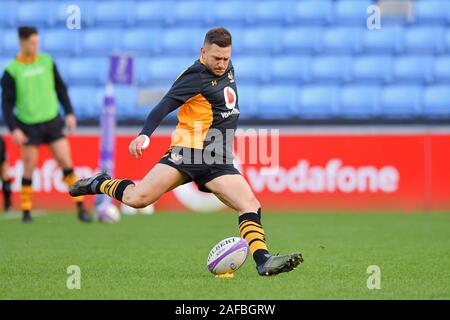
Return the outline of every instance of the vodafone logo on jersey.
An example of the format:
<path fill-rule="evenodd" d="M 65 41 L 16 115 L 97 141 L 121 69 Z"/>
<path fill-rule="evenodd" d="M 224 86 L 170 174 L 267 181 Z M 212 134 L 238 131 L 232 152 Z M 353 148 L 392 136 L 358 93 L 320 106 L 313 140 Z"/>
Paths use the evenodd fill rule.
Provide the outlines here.
<path fill-rule="evenodd" d="M 232 109 L 235 107 L 237 98 L 236 93 L 231 87 L 225 87 L 224 90 L 224 95 L 226 107 L 231 110 Z"/>

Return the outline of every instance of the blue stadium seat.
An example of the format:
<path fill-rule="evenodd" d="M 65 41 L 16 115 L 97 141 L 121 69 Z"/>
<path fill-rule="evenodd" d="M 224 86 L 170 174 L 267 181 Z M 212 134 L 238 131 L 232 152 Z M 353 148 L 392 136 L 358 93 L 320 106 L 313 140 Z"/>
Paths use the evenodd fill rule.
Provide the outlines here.
<path fill-rule="evenodd" d="M 438 81 L 450 82 L 450 56 L 446 55 L 444 56 L 436 57 L 434 60 L 433 72 L 433 76 L 434 80 L 440 82 Z"/>
<path fill-rule="evenodd" d="M 21 1 L 17 2 L 16 17 L 16 21 L 18 25 L 32 25 L 37 26 L 54 25 L 54 18 L 53 13 L 55 9 L 53 3 L 48 1 Z"/>
<path fill-rule="evenodd" d="M 140 97 L 141 93 L 141 88 L 134 86 L 115 86 L 114 90 L 114 94 L 116 98 L 116 104 L 117 116 L 119 120 L 135 119 L 142 120 L 146 118 L 152 107 L 143 100 L 147 99 L 144 97 Z M 172 112 L 167 118 L 172 118 L 176 116 L 176 112 Z M 160 95 L 161 91 L 155 88 L 157 90 L 154 90 L 156 95 Z M 160 101 L 159 97 L 155 100 L 155 104 Z"/>
<path fill-rule="evenodd" d="M 228 29 L 232 35 L 232 46 L 233 44 L 232 56 L 237 56 L 243 54 L 254 54 L 250 52 L 241 52 L 243 51 L 244 37 L 246 31 L 245 28 L 243 28 L 236 26 L 232 26 L 228 28 Z"/>
<path fill-rule="evenodd" d="M 442 23 L 447 21 L 449 17 L 450 8 L 450 4 L 448 0 L 415 0 L 415 16 L 418 22 L 435 23 Z"/>
<path fill-rule="evenodd" d="M 187 57 L 168 57 L 158 58 L 158 59 L 142 57 L 137 59 L 135 63 L 135 76 L 137 83 L 141 86 L 147 87 L 151 86 L 153 88 L 158 87 L 162 88 L 165 93 L 175 81 L 178 76 L 194 63 L 194 60 Z"/>
<path fill-rule="evenodd" d="M 433 86 L 425 88 L 424 93 L 424 108 L 423 113 L 425 117 L 432 118 L 450 118 L 450 86 L 438 85 L 440 86 Z"/>
<path fill-rule="evenodd" d="M 155 53 L 160 52 L 161 30 L 157 29 L 132 29 L 125 31 L 120 40 L 120 48 L 127 52 L 139 52 L 144 54 Z"/>
<path fill-rule="evenodd" d="M 232 0 L 228 1 L 220 1 L 216 2 L 215 6 L 215 10 L 211 13 L 214 17 L 215 25 L 228 25 L 226 26 L 235 25 L 245 25 L 248 21 L 249 15 L 252 9 L 251 6 L 243 6 L 241 0 Z"/>
<path fill-rule="evenodd" d="M 366 119 L 377 116 L 380 94 L 380 89 L 376 86 L 353 85 L 341 88 L 339 95 L 339 116 L 343 118 L 352 119 Z"/>
<path fill-rule="evenodd" d="M 138 106 L 138 91 L 137 87 L 131 86 L 114 86 L 114 93 L 116 106 L 117 116 L 120 120 L 125 119 L 135 116 L 139 117 L 140 114 L 142 114 L 143 108 Z"/>
<path fill-rule="evenodd" d="M 62 78 L 68 85 L 72 85 L 72 83 L 70 83 L 69 76 L 69 65 L 73 58 L 72 57 L 62 56 L 58 56 L 54 57 L 53 58 L 55 63 L 57 67 L 58 71 Z"/>
<path fill-rule="evenodd" d="M 203 43 L 204 30 L 200 28 L 174 28 L 163 31 L 161 43 L 162 49 L 165 52 L 169 52 L 173 54 L 192 54 L 196 53 L 199 54 L 199 50 Z"/>
<path fill-rule="evenodd" d="M 292 8 L 293 2 L 287 0 L 283 1 L 283 6 L 278 2 L 270 0 L 264 0 L 262 1 L 257 1 L 252 8 L 249 18 L 250 22 L 262 25 L 275 24 L 282 24 L 287 21 L 288 15 Z"/>
<path fill-rule="evenodd" d="M 79 0 L 75 1 L 65 0 L 58 0 L 55 4 L 54 12 L 54 16 L 55 22 L 58 26 L 66 26 L 68 17 L 72 15 L 74 11 L 73 12 L 74 7 L 70 7 L 74 5 L 79 7 L 81 28 L 92 25 L 93 23 L 94 14 L 93 5 L 91 1 L 87 0 Z"/>
<path fill-rule="evenodd" d="M 291 86 L 282 86 L 277 85 L 273 86 L 265 86 L 259 87 L 257 94 L 257 106 L 259 113 L 259 117 L 266 119 L 288 119 L 295 115 L 294 105 L 295 101 L 295 95 L 298 88 Z"/>
<path fill-rule="evenodd" d="M 395 85 L 387 87 L 382 90 L 380 104 L 383 117 L 392 118 L 412 118 L 420 115 L 421 107 L 422 90 L 420 86 Z"/>
<path fill-rule="evenodd" d="M 160 102 L 162 98 L 165 94 L 169 88 L 164 87 L 164 88 L 152 86 L 151 88 L 145 88 L 146 91 L 143 98 L 139 98 L 136 107 L 132 110 L 132 114 L 124 116 L 124 119 L 128 118 L 144 120 L 156 105 Z M 178 114 L 179 108 L 169 113 L 163 120 L 163 124 L 167 119 L 176 119 Z"/>
<path fill-rule="evenodd" d="M 286 52 L 290 53 L 303 52 L 316 52 L 321 50 L 321 43 L 323 29 L 319 27 L 299 27 L 297 28 L 285 28 L 280 36 L 280 48 Z"/>
<path fill-rule="evenodd" d="M 238 103 L 240 111 L 240 119 L 253 119 L 258 116 L 258 108 L 256 98 L 258 95 L 259 90 L 257 86 L 251 85 L 239 85 L 238 90 Z"/>
<path fill-rule="evenodd" d="M 367 9 L 369 6 L 374 4 L 374 0 L 342 0 L 334 2 L 334 18 L 335 22 L 339 24 L 359 23 L 365 25 L 368 16 Z"/>
<path fill-rule="evenodd" d="M 12 55 L 16 54 L 19 50 L 19 46 L 17 30 L 13 29 L 9 29 L 1 32 L 0 35 L 1 36 L 0 41 L 1 41 L 0 46 L 3 55 Z"/>
<path fill-rule="evenodd" d="M 368 30 L 364 32 L 362 41 L 363 51 L 370 53 L 380 52 L 387 53 L 394 53 L 402 50 L 403 28 L 396 26 L 384 26 L 380 29 Z"/>
<path fill-rule="evenodd" d="M 74 112 L 80 120 L 93 119 L 98 119 L 101 111 L 101 103 L 98 96 L 98 92 L 96 88 L 91 86 L 69 86 L 69 95 L 74 108 Z"/>
<path fill-rule="evenodd" d="M 79 53 L 79 38 L 82 34 L 78 30 L 74 30 L 60 29 L 55 30 L 44 30 L 42 33 L 42 49 L 50 53 L 63 54 L 74 54 Z"/>
<path fill-rule="evenodd" d="M 152 59 L 148 65 L 148 71 L 151 82 L 160 80 L 170 85 L 175 81 L 178 76 L 193 64 L 195 60 L 188 57 L 164 57 L 157 59 Z"/>
<path fill-rule="evenodd" d="M 393 77 L 396 82 L 406 81 L 413 82 L 418 84 L 431 81 L 432 75 L 432 66 L 433 58 L 430 56 L 423 56 L 407 55 L 397 58 L 395 61 L 392 69 L 393 73 Z"/>
<path fill-rule="evenodd" d="M 152 59 L 151 58 L 143 57 L 139 57 L 135 59 L 135 69 L 134 67 L 135 73 L 135 79 L 139 85 L 145 85 L 149 84 L 151 79 L 150 78 L 149 72 L 150 64 Z"/>
<path fill-rule="evenodd" d="M 172 2 L 164 0 L 157 1 L 146 1 L 144 2 L 138 1 L 134 7 L 134 15 L 136 23 L 140 25 L 160 25 L 166 21 L 166 16 L 172 12 Z"/>
<path fill-rule="evenodd" d="M 297 102 L 296 106 L 297 110 L 297 115 L 306 119 L 329 119 L 335 117 L 337 113 L 338 91 L 337 86 L 319 85 L 302 87 L 297 96 Z"/>
<path fill-rule="evenodd" d="M 78 114 L 87 119 L 98 119 L 103 97 L 103 84 L 107 81 L 109 61 L 108 56 L 119 51 L 136 55 L 136 77 L 138 84 L 154 91 L 142 93 L 138 87 L 117 87 L 116 95 L 120 119 L 145 117 L 151 107 L 142 105 L 138 97 L 155 97 L 156 87 L 169 87 L 180 73 L 192 64 L 198 57 L 204 34 L 211 25 L 226 25 L 233 34 L 233 58 L 236 79 L 239 83 L 239 102 L 242 119 L 287 119 L 298 117 L 309 119 L 326 119 L 340 117 L 346 119 L 368 119 L 372 117 L 407 118 L 424 115 L 429 118 L 450 117 L 450 23 L 450 0 L 415 0 L 416 24 L 391 24 L 384 20 L 381 30 L 367 30 L 365 23 L 368 15 L 365 9 L 377 0 L 217 0 L 213 1 L 195 0 L 96 0 L 0 0 L 0 73 L 18 51 L 17 27 L 20 23 L 37 25 L 41 34 L 42 51 L 54 55 L 60 72 L 67 83 Z M 67 7 L 73 3 L 81 7 L 82 30 L 66 30 Z"/>
<path fill-rule="evenodd" d="M 351 62 L 351 56 L 320 56 L 313 59 L 311 67 L 311 74 L 313 81 L 321 81 L 344 82 L 350 80 Z"/>
<path fill-rule="evenodd" d="M 0 1 L 0 27 L 5 28 L 3 27 L 13 26 L 15 23 L 16 2 L 12 1 L 4 0 L 6 1 Z"/>
<path fill-rule="evenodd" d="M 405 48 L 410 52 L 427 53 L 431 53 L 442 52 L 444 48 L 444 29 L 440 27 L 428 27 L 418 27 L 406 28 L 404 36 Z"/>
<path fill-rule="evenodd" d="M 445 51 L 449 52 L 450 50 L 450 29 L 447 29 L 446 33 L 445 31 L 444 40 L 444 45 L 447 50 Z M 450 12 L 449 14 L 449 20 L 450 18 Z"/>
<path fill-rule="evenodd" d="M 93 8 L 94 16 L 94 20 L 96 24 L 108 26 L 109 25 L 116 27 L 118 25 L 130 25 L 134 23 L 134 11 L 129 8 L 135 7 L 135 2 L 131 0 L 125 1 L 119 1 L 115 0 L 117 1 L 93 2 L 94 6 Z"/>
<path fill-rule="evenodd" d="M 186 0 L 177 2 L 172 8 L 172 10 L 168 16 L 167 14 L 167 22 L 170 24 L 176 24 L 177 26 L 184 25 L 211 25 L 214 18 L 211 13 L 213 10 L 217 10 L 214 7 L 214 2 L 209 1 L 195 0 Z"/>
<path fill-rule="evenodd" d="M 105 58 L 82 58 L 74 59 L 70 60 L 67 70 L 67 75 L 68 79 L 71 83 L 80 84 L 97 85 L 102 84 L 106 84 L 108 78 L 109 66 L 109 62 L 108 58 L 104 57 Z"/>
<path fill-rule="evenodd" d="M 244 56 L 233 57 L 232 61 L 235 71 L 235 75 L 236 79 L 239 83 L 246 82 L 251 82 L 253 83 L 262 81 L 266 77 L 268 77 L 268 71 L 267 69 L 270 65 L 270 58 L 266 56 Z"/>
<path fill-rule="evenodd" d="M 12 59 L 12 57 L 0 57 L 0 77 L 2 76 L 7 65 Z"/>
<path fill-rule="evenodd" d="M 140 85 L 148 85 L 161 87 L 169 89 L 170 87 L 181 74 L 195 62 L 195 59 L 192 59 L 186 56 L 180 57 L 169 57 L 149 58 L 143 57 L 137 59 L 135 71 L 137 80 Z"/>
<path fill-rule="evenodd" d="M 269 67 L 269 72 L 270 80 L 274 82 L 305 82 L 311 80 L 311 62 L 312 58 L 309 56 L 301 56 L 297 55 L 293 56 L 288 56 L 284 55 L 273 59 Z M 263 71 L 267 73 L 267 70 Z"/>
<path fill-rule="evenodd" d="M 368 82 L 381 83 L 390 81 L 391 77 L 392 60 L 391 56 L 381 56 L 371 55 L 369 56 L 359 56 L 353 59 L 352 68 L 352 76 L 355 82 Z"/>
<path fill-rule="evenodd" d="M 305 0 L 303 1 L 299 1 L 295 3 L 291 10 L 288 18 L 291 23 L 304 23 L 308 24 L 315 23 L 324 24 L 332 22 L 332 2 L 329 0 L 323 0 L 319 1 L 315 0 Z"/>
<path fill-rule="evenodd" d="M 263 53 L 269 53 L 277 51 L 279 49 L 278 40 L 283 32 L 277 28 L 270 28 L 266 27 L 262 28 L 257 27 L 259 28 L 248 29 L 243 32 L 243 35 L 239 42 L 235 43 L 235 47 L 238 52 L 245 52 L 254 54 Z"/>
<path fill-rule="evenodd" d="M 362 42 L 362 37 L 363 33 L 361 28 L 357 27 L 332 27 L 323 32 L 323 49 L 331 53 L 343 52 L 346 53 L 352 53 L 360 51 Z"/>
<path fill-rule="evenodd" d="M 108 55 L 115 52 L 118 48 L 119 40 L 122 34 L 120 29 L 105 29 L 97 28 L 93 29 L 84 30 L 81 34 L 80 47 L 81 51 L 89 54 L 99 54 Z"/>

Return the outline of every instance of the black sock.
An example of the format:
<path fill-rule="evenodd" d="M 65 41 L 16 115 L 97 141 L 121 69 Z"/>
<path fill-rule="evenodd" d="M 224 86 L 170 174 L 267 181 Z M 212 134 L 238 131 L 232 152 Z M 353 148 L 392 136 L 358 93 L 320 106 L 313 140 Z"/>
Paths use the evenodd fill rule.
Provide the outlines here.
<path fill-rule="evenodd" d="M 239 216 L 239 223 L 240 233 L 241 237 L 245 239 L 249 244 L 249 248 L 257 265 L 261 265 L 267 261 L 269 252 L 267 250 L 265 234 L 260 220 L 261 216 L 260 208 L 257 213 L 251 212 L 243 214 Z"/>
<path fill-rule="evenodd" d="M 29 213 L 32 209 L 32 179 L 27 178 L 23 177 L 22 180 L 22 184 L 20 198 L 20 203 L 21 209 L 24 213 L 24 215 L 27 211 Z"/>
<path fill-rule="evenodd" d="M 9 209 L 11 206 L 11 179 L 7 179 L 2 181 L 2 188 L 4 199 L 4 205 L 5 211 Z"/>
<path fill-rule="evenodd" d="M 135 183 L 133 181 L 125 179 L 113 179 L 109 180 L 105 180 L 100 183 L 96 186 L 96 192 L 100 194 L 105 194 L 112 198 L 116 199 L 117 200 L 122 201 L 123 193 L 126 188 L 130 185 L 134 185 Z"/>
<path fill-rule="evenodd" d="M 85 209 L 84 202 L 82 201 L 77 201 L 76 204 L 78 210 L 80 211 Z"/>
<path fill-rule="evenodd" d="M 68 168 L 70 169 L 63 169 L 63 176 L 66 177 L 74 173 L 74 169 L 72 168 Z"/>

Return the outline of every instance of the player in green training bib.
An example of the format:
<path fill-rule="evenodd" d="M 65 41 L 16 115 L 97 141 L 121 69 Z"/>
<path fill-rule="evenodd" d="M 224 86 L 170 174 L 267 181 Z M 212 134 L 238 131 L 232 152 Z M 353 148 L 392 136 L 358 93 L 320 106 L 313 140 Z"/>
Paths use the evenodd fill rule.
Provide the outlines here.
<path fill-rule="evenodd" d="M 76 120 L 66 87 L 51 56 L 43 53 L 38 53 L 39 37 L 36 27 L 22 27 L 18 29 L 20 46 L 20 52 L 6 67 L 1 81 L 2 89 L 2 107 L 5 121 L 11 133 L 13 141 L 20 147 L 24 164 L 20 202 L 23 213 L 23 222 L 32 222 L 31 214 L 32 206 L 32 177 L 33 171 L 37 164 L 38 158 L 39 145 L 44 144 L 48 145 L 55 159 L 63 170 L 64 180 L 69 187 L 77 180 L 73 168 L 68 141 L 63 134 L 64 123 L 72 134 L 76 128 Z M 81 221 L 90 222 L 91 218 L 84 205 L 83 198 L 79 197 L 75 199 L 78 211 L 78 216 Z M 59 113 L 59 102 L 63 106 L 65 113 L 65 124 Z"/>

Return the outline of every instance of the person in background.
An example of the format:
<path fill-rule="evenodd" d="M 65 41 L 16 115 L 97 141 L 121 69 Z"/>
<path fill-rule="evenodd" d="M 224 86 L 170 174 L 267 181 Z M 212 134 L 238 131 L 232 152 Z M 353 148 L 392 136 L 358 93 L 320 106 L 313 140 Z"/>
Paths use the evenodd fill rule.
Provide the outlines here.
<path fill-rule="evenodd" d="M 38 52 L 39 44 L 39 35 L 37 29 L 33 27 L 23 26 L 18 28 L 20 51 L 18 55 L 7 65 L 1 81 L 2 91 L 2 107 L 5 121 L 11 133 L 12 139 L 21 149 L 21 153 L 24 164 L 24 170 L 20 195 L 20 206 L 23 213 L 23 222 L 32 222 L 31 212 L 32 208 L 32 175 L 38 161 L 39 146 L 47 143 L 53 156 L 63 170 L 64 180 L 69 187 L 77 180 L 73 167 L 69 143 L 64 134 L 64 126 L 66 126 L 71 134 L 75 131 L 77 123 L 69 97 L 66 86 L 59 73 L 55 63 L 50 55 Z M 83 197 L 74 198 L 77 207 L 79 220 L 89 223 L 92 219 L 85 207 Z M 59 102 L 65 110 L 65 122 L 61 118 L 59 110 Z"/>

